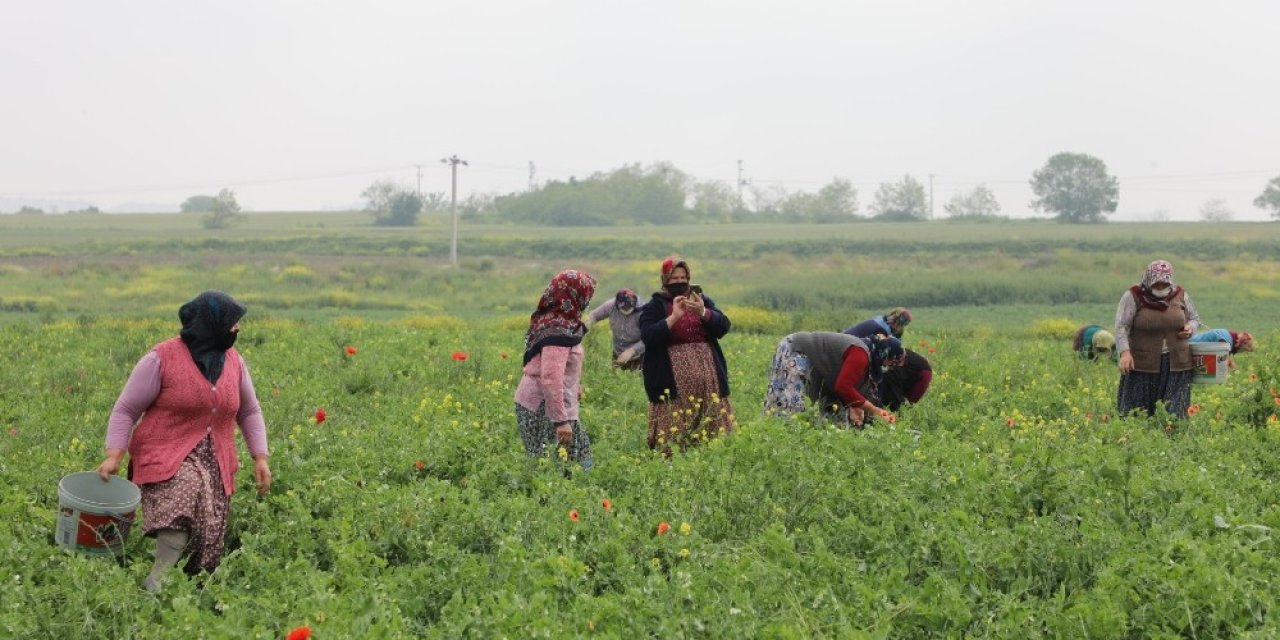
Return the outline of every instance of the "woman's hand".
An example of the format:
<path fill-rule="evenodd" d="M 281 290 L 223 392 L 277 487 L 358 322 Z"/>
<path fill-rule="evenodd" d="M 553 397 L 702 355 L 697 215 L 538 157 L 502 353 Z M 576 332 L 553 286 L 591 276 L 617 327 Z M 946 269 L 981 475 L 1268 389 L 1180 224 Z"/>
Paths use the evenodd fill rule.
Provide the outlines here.
<path fill-rule="evenodd" d="M 847 416 L 851 425 L 856 426 L 862 426 L 863 423 L 866 417 L 866 411 L 861 407 L 853 406 L 849 406 L 847 410 Z"/>
<path fill-rule="evenodd" d="M 268 462 L 268 458 L 266 455 L 254 456 L 254 476 L 255 482 L 258 488 L 258 495 L 263 497 L 269 490 L 271 485 L 272 477 Z"/>
<path fill-rule="evenodd" d="M 682 304 L 687 312 L 692 314 L 701 319 L 705 312 L 705 303 L 702 297 L 695 294 L 686 297 Z"/>
<path fill-rule="evenodd" d="M 1121 372 L 1125 374 L 1129 373 L 1133 370 L 1134 366 L 1133 358 L 1129 350 L 1121 352 L 1118 363 Z"/>
<path fill-rule="evenodd" d="M 121 449 L 108 449 L 106 457 L 96 470 L 103 482 L 108 482 L 110 477 L 116 474 L 119 469 L 120 461 L 125 452 Z"/>
<path fill-rule="evenodd" d="M 556 428 L 556 436 L 557 444 L 567 449 L 571 447 L 573 439 L 573 435 L 572 424 L 568 422 L 560 424 Z"/>
<path fill-rule="evenodd" d="M 1191 325 L 1189 323 L 1184 325 L 1181 331 L 1177 334 L 1179 338 L 1185 339 L 1191 337 L 1193 332 Z"/>
<path fill-rule="evenodd" d="M 666 320 L 668 327 L 673 327 L 683 316 L 686 310 L 685 306 L 686 296 L 680 296 L 673 299 L 672 311 Z"/>

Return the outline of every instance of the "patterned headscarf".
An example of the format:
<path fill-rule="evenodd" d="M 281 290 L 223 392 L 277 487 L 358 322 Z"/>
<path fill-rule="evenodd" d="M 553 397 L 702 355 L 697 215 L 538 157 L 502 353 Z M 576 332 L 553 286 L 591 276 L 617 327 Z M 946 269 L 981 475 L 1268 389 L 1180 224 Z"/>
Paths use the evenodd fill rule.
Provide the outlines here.
<path fill-rule="evenodd" d="M 907 309 L 903 307 L 898 307 L 883 316 L 885 322 L 889 327 L 894 336 L 901 339 L 906 326 L 911 322 L 912 318 L 911 312 Z"/>
<path fill-rule="evenodd" d="M 661 271 L 660 275 L 661 283 L 664 288 L 667 284 L 674 269 L 678 267 L 683 267 L 690 278 L 692 278 L 692 273 L 686 261 L 682 258 L 678 256 L 670 256 L 663 261 L 661 265 Z"/>
<path fill-rule="evenodd" d="M 530 325 L 525 338 L 524 364 L 528 364 L 546 345 L 565 346 L 574 346 L 580 343 L 587 329 L 581 320 L 582 313 L 588 307 L 595 290 L 595 279 L 587 273 L 575 270 L 564 270 L 553 277 L 539 300 L 536 311 L 531 314 Z"/>
<path fill-rule="evenodd" d="M 230 331 L 248 310 L 226 293 L 210 290 L 202 293 L 180 307 L 178 315 L 183 327 L 179 334 L 199 369 L 212 384 L 216 384 L 222 372 L 226 351 L 231 348 L 238 335 Z"/>
<path fill-rule="evenodd" d="M 1173 280 L 1173 267 L 1168 261 L 1162 260 L 1156 260 L 1149 264 L 1141 280 L 1140 286 L 1145 289 L 1149 290 L 1153 284 L 1160 282 L 1168 283 L 1171 287 L 1175 284 Z"/>
<path fill-rule="evenodd" d="M 1148 266 L 1139 284 L 1130 288 L 1135 300 L 1143 307 L 1159 311 L 1164 311 L 1168 309 L 1168 300 L 1174 298 L 1182 289 L 1173 282 L 1173 266 L 1165 260 L 1155 260 Z M 1164 298 L 1157 297 L 1152 294 L 1152 285 L 1162 282 L 1170 284 L 1170 293 Z"/>
<path fill-rule="evenodd" d="M 883 374 L 882 367 L 886 365 L 893 366 L 901 366 L 905 359 L 905 350 L 900 340 L 894 337 L 885 336 L 877 334 L 867 340 L 870 354 L 870 367 L 869 372 L 874 381 L 878 384 Z"/>
<path fill-rule="evenodd" d="M 615 308 L 621 310 L 625 308 L 633 310 L 638 306 L 639 299 L 637 294 L 631 288 L 623 288 L 618 291 L 615 296 Z"/>

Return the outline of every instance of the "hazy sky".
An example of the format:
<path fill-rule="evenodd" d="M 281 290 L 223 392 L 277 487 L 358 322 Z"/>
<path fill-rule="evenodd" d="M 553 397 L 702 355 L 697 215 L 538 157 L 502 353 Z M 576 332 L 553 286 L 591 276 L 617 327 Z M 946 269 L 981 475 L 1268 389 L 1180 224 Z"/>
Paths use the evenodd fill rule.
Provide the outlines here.
<path fill-rule="evenodd" d="M 0 202 L 78 200 L 109 209 L 125 203 L 178 203 L 190 195 L 230 187 L 248 210 L 323 209 L 359 203 L 362 188 L 382 177 L 414 186 L 421 163 L 423 191 L 448 191 L 450 174 L 440 159 L 455 153 L 472 163 L 460 171 L 459 194 L 525 190 L 533 161 L 538 182 L 584 176 L 635 162 L 669 161 L 698 179 L 736 183 L 738 160 L 755 186 L 813 191 L 838 176 L 855 182 L 864 212 L 879 182 L 932 175 L 936 215 L 955 192 L 989 184 L 1009 215 L 1027 214 L 1030 175 L 1057 151 L 1098 155 L 1121 181 L 1119 219 L 1146 219 L 1164 209 L 1175 219 L 1194 219 L 1207 199 L 1222 198 L 1239 219 L 1266 218 L 1251 202 L 1280 170 L 1280 57 L 1275 38 L 1280 2 L 1039 1 L 824 2 L 735 0 L 405 1 L 35 2 L 5 0 L 0 42 Z"/>

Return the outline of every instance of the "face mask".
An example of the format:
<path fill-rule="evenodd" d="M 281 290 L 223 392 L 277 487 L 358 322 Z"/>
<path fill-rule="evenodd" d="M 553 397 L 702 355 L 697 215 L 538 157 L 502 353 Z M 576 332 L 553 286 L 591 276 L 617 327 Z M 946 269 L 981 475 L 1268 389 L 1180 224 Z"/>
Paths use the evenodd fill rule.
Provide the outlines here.
<path fill-rule="evenodd" d="M 238 336 L 238 332 L 233 333 L 229 332 L 223 338 L 217 346 L 223 350 L 231 348 L 235 343 Z"/>
<path fill-rule="evenodd" d="M 630 315 L 634 311 L 634 307 L 626 306 L 628 307 L 618 307 L 619 312 L 624 315 Z"/>
<path fill-rule="evenodd" d="M 670 283 L 666 285 L 667 291 L 674 296 L 682 296 L 688 293 L 689 288 L 689 284 L 687 283 Z"/>
<path fill-rule="evenodd" d="M 1171 287 L 1159 290 L 1151 289 L 1151 293 L 1154 297 L 1159 298 L 1164 298 L 1169 295 L 1171 291 Z"/>
<path fill-rule="evenodd" d="M 893 368 L 889 365 L 882 365 L 881 368 L 881 372 L 883 373 L 887 373 Z"/>

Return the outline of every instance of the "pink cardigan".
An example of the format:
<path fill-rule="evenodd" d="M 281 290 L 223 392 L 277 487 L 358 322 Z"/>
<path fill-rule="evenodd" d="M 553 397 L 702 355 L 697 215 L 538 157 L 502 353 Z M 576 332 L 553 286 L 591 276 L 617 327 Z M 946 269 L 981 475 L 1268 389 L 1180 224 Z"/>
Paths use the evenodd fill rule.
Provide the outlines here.
<path fill-rule="evenodd" d="M 558 346 L 545 346 L 523 369 L 523 375 L 515 394 L 515 402 L 535 413 L 545 400 L 545 417 L 553 423 L 577 420 L 579 416 L 578 392 L 583 360 L 583 349 L 580 344 L 572 347 Z"/>
<path fill-rule="evenodd" d="M 228 350 L 225 364 L 217 385 L 211 385 L 199 370 L 180 338 L 173 338 L 159 344 L 137 364 L 113 410 L 107 437 L 107 448 L 122 448 L 127 441 L 130 455 L 130 479 L 139 484 L 160 482 L 172 478 L 186 457 L 206 435 L 211 436 L 226 495 L 234 493 L 234 474 L 239 466 L 234 439 L 235 426 L 238 422 L 253 455 L 267 454 L 264 420 L 247 371 L 238 353 L 233 349 Z M 129 439 L 127 429 L 140 415 L 141 420 Z"/>

